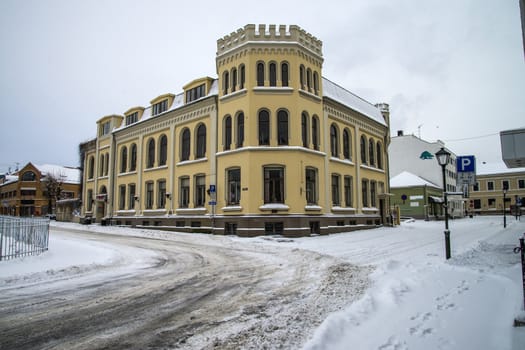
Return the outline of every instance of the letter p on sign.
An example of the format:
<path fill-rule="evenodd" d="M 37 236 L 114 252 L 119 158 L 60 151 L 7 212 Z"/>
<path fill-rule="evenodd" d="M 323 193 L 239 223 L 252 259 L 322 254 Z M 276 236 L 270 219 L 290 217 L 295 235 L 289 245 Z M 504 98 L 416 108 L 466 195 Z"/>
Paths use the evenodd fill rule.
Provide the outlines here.
<path fill-rule="evenodd" d="M 459 156 L 457 160 L 457 172 L 474 172 L 475 174 L 475 156 Z"/>

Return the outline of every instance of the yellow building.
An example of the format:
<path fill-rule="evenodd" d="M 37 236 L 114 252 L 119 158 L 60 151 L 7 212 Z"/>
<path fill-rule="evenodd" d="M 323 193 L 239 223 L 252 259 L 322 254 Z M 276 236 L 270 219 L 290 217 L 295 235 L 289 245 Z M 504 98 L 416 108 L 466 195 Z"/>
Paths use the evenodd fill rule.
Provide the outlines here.
<path fill-rule="evenodd" d="M 475 214 L 488 215 L 495 214 L 502 215 L 504 206 L 506 214 L 510 214 L 515 215 L 516 213 L 520 215 L 525 212 L 525 168 L 508 168 L 502 163 L 477 164 L 476 175 L 476 184 L 469 186 L 469 211 Z"/>
<path fill-rule="evenodd" d="M 389 113 L 387 104 L 372 105 L 322 76 L 322 42 L 297 26 L 258 26 L 250 24 L 218 40 L 216 57 L 217 79 L 206 77 L 189 82 L 179 94 L 165 94 L 152 99 L 148 107 L 134 107 L 119 115 L 108 115 L 97 121 L 98 137 L 85 149 L 83 216 L 123 225 L 173 227 L 177 230 L 245 235 L 280 234 L 295 236 L 345 231 L 384 224 L 388 217 L 388 175 Z"/>
<path fill-rule="evenodd" d="M 4 180 L 0 182 L 0 215 L 25 216 L 32 216 L 53 215 L 57 214 L 57 204 L 61 201 L 65 201 L 78 200 L 80 196 L 80 170 L 77 168 L 54 165 L 35 165 L 29 163 L 11 175 L 7 175 Z"/>

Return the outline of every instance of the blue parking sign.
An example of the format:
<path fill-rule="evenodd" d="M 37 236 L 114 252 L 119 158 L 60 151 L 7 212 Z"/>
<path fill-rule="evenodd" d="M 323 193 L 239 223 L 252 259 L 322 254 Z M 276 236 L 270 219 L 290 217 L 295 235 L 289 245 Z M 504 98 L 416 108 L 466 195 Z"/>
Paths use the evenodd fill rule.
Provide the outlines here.
<path fill-rule="evenodd" d="M 458 173 L 465 172 L 470 172 L 475 173 L 476 169 L 475 168 L 475 156 L 471 155 L 472 156 L 458 156 L 457 159 L 456 164 L 456 168 Z"/>

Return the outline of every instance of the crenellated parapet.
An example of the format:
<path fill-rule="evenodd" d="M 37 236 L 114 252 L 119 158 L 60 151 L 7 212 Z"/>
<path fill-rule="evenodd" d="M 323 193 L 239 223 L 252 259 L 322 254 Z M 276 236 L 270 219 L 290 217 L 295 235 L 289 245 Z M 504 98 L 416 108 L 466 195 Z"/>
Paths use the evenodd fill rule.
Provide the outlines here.
<path fill-rule="evenodd" d="M 322 56 L 322 41 L 307 32 L 296 25 L 291 25 L 287 27 L 286 25 L 272 25 L 259 24 L 258 26 L 254 24 L 247 24 L 242 28 L 217 40 L 217 56 L 220 56 L 234 49 L 249 43 L 265 42 L 276 43 L 296 43 L 306 48 L 317 55 Z"/>

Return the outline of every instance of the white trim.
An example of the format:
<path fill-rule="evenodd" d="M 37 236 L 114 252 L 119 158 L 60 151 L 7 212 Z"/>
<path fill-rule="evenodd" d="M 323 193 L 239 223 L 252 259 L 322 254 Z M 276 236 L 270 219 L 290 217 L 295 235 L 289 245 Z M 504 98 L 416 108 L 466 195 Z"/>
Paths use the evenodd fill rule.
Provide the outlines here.
<path fill-rule="evenodd" d="M 355 214 L 356 209 L 352 207 L 345 207 L 335 206 L 331 208 L 332 213 L 333 212 L 342 213 L 349 213 L 354 212 Z"/>
<path fill-rule="evenodd" d="M 199 207 L 201 208 L 178 208 L 174 211 L 178 214 L 204 214 L 207 212 L 207 208 L 203 207 Z"/>
<path fill-rule="evenodd" d="M 321 211 L 322 209 L 322 207 L 318 205 L 307 205 L 304 207 L 305 211 Z"/>
<path fill-rule="evenodd" d="M 259 207 L 259 210 L 264 211 L 279 210 L 283 211 L 287 211 L 291 208 L 288 205 L 279 203 L 268 203 Z"/>
<path fill-rule="evenodd" d="M 225 212 L 229 212 L 242 211 L 242 206 L 225 206 L 227 207 L 222 207 L 221 210 Z"/>

